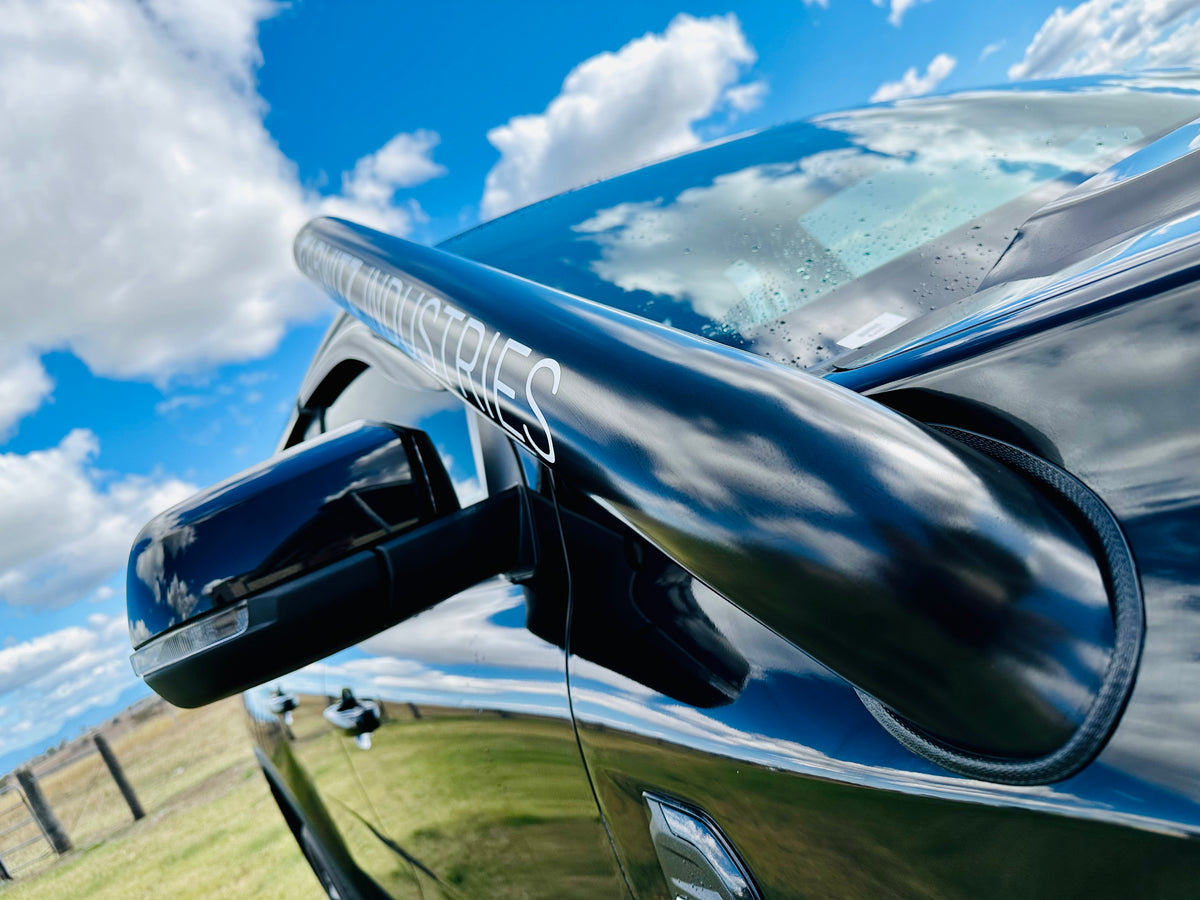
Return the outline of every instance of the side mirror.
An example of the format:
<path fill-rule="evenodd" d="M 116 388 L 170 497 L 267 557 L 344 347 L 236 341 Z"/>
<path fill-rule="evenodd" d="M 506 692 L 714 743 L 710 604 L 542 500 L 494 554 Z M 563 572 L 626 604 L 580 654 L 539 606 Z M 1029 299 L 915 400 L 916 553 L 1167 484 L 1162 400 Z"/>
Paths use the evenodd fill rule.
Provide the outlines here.
<path fill-rule="evenodd" d="M 373 424 L 348 427 L 292 449 L 196 495 L 148 522 L 132 546 L 127 575 L 127 603 L 135 671 L 155 691 L 177 706 L 196 707 L 256 685 L 349 646 L 473 584 L 514 567 L 520 544 L 521 506 L 514 490 L 461 511 L 452 485 L 429 438 L 423 432 Z"/>

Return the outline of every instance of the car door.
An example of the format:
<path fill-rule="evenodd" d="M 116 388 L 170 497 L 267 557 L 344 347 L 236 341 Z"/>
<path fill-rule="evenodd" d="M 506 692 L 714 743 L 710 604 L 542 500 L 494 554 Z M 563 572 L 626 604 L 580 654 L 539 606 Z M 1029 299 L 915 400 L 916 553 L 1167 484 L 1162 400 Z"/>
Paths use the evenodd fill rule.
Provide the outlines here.
<path fill-rule="evenodd" d="M 351 850 L 358 865 L 389 890 L 403 888 L 407 868 L 415 872 L 427 896 L 619 896 L 626 890 L 586 776 L 575 737 L 566 690 L 564 640 L 567 592 L 557 532 L 550 530 L 551 541 L 538 543 L 538 581 L 488 580 L 310 668 L 322 678 L 325 733 L 339 744 L 340 763 L 356 777 L 366 801 L 352 815 L 367 825 Z M 361 338 L 360 326 L 351 326 L 327 347 L 316 368 L 330 373 L 313 389 L 292 431 L 293 441 L 331 430 L 361 418 L 418 428 L 430 436 L 463 506 L 536 476 L 536 467 L 523 467 L 509 441 L 445 390 L 432 389 L 379 341 Z M 376 720 L 337 723 L 337 706 L 376 708 Z M 552 524 L 552 506 L 543 502 L 541 520 Z"/>
<path fill-rule="evenodd" d="M 1142 665 L 1142 683 L 1107 749 L 1077 775 L 1043 784 L 1009 784 L 951 773 L 900 744 L 852 685 L 684 571 L 590 500 L 560 484 L 558 495 L 573 584 L 569 685 L 581 748 L 621 863 L 636 897 L 705 897 L 1182 896 L 1194 891 L 1200 844 L 1186 836 L 1195 793 L 1194 752 L 1184 761 L 1178 736 L 1194 727 L 1194 718 L 1178 713 L 1184 671 L 1194 667 L 1194 656 L 1152 623 L 1148 639 L 1155 652 Z M 1159 526 L 1158 555 L 1145 554 L 1148 609 L 1169 623 L 1184 581 Z M 1035 348 L 1039 383 L 1089 384 L 1064 334 Z M 1148 452 L 1140 472 L 1109 472 L 1112 496 L 1143 496 L 1142 483 L 1162 488 L 1179 471 Z M 1055 435 L 1062 454 L 1101 469 L 1106 462 L 1091 447 L 1104 442 L 1099 428 L 1081 440 L 1045 416 L 1042 433 Z M 905 407 L 945 421 L 957 413 L 940 393 L 943 402 Z M 976 366 L 971 387 L 981 394 L 995 384 Z M 664 833 L 664 804 L 685 826 Z M 1141 396 L 1137 408 L 1161 412 L 1163 400 Z M 1195 420 L 1179 418 L 1170 427 L 1192 433 Z M 1038 397 L 1029 370 L 1023 370 L 1027 397 Z M 941 391 L 954 391 L 957 382 L 943 377 Z M 861 631 L 879 626 L 864 619 Z"/>

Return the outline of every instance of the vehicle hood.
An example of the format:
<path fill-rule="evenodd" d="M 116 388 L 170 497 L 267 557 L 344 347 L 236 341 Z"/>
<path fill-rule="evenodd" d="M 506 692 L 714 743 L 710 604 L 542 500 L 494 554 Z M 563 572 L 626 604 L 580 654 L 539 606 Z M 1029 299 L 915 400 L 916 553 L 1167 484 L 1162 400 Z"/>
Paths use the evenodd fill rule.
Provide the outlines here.
<path fill-rule="evenodd" d="M 1034 290 L 1030 279 L 1051 277 L 1193 208 L 1196 197 L 1179 197 L 1178 184 L 1200 185 L 1200 177 L 1178 171 L 1195 165 L 1196 129 L 1179 129 L 1200 115 L 1200 76 L 1189 71 L 1034 83 L 905 101 L 828 114 L 729 140 L 543 201 L 450 239 L 441 248 L 538 282 L 817 374 L 857 366 L 867 349 L 902 346 L 978 313 L 980 305 L 963 304 L 980 290 L 1019 282 L 1022 297 Z M 1184 157 L 1190 158 L 1146 192 L 1147 174 Z M 1103 196 L 1105 210 L 1079 209 L 1079 199 Z"/>

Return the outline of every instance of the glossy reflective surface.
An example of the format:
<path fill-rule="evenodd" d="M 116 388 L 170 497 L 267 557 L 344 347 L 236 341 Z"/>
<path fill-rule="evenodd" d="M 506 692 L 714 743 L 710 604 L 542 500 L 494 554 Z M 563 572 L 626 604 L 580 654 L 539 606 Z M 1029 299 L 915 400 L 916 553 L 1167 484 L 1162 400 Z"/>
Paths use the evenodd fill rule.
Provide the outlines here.
<path fill-rule="evenodd" d="M 1129 300 L 1122 306 L 1046 331 L 974 359 L 887 384 L 902 404 L 927 415 L 951 418 L 956 414 L 939 401 L 948 394 L 980 403 L 985 396 L 993 420 L 1054 453 L 1099 495 L 1120 519 L 1139 566 L 1147 616 L 1146 642 L 1137 683 L 1121 724 L 1099 761 L 1170 792 L 1188 808 L 1189 827 L 1196 827 L 1192 805 L 1200 800 L 1200 760 L 1194 735 L 1200 734 L 1200 657 L 1200 603 L 1197 592 L 1200 522 L 1200 398 L 1195 386 L 1200 364 L 1200 292 L 1194 283 L 1158 294 Z M 1195 254 L 1193 273 L 1200 269 L 1200 254 Z"/>
<path fill-rule="evenodd" d="M 305 446 L 303 450 L 274 458 L 198 494 L 151 521 L 135 541 L 130 557 L 127 599 L 135 647 L 168 628 L 331 563 L 363 547 L 401 533 L 455 507 L 441 473 L 436 493 L 430 489 L 414 439 L 382 427 L 370 427 L 337 434 Z M 435 508 L 435 495 L 441 499 L 441 510 Z"/>
<path fill-rule="evenodd" d="M 1133 778 L 1111 765 L 1096 764 L 1072 780 L 1038 787 L 1007 787 L 951 775 L 900 747 L 866 712 L 849 684 L 703 586 L 692 585 L 698 610 L 733 651 L 750 663 L 750 674 L 738 695 L 726 704 L 701 708 L 666 695 L 614 667 L 571 656 L 571 696 L 586 760 L 636 896 L 667 897 L 642 792 L 655 792 L 704 810 L 724 831 L 767 896 L 1010 896 L 1035 886 L 1049 895 L 1088 893 L 1114 897 L 1130 891 L 1165 897 L 1187 889 L 1200 865 L 1200 843 L 1182 836 L 1200 829 L 1200 815 L 1171 792 Z M 590 553 L 587 545 L 567 545 L 572 558 Z"/>
<path fill-rule="evenodd" d="M 952 774 L 904 748 L 867 711 L 850 681 L 796 646 L 820 647 L 827 660 L 890 644 L 911 651 L 878 690 L 912 689 L 978 714 L 996 697 L 957 681 L 978 649 L 1053 709 L 1080 712 L 1106 665 L 1112 625 L 1104 600 L 1060 601 L 1096 581 L 1090 537 L 1054 528 L 1008 548 L 1014 564 L 978 543 L 1011 497 L 952 442 L 934 439 L 961 470 L 927 466 L 905 441 L 911 423 L 893 429 L 817 393 L 735 353 L 657 341 L 660 331 L 570 298 L 543 309 L 513 302 L 507 318 L 475 318 L 438 278 L 437 256 L 425 259 L 410 306 L 388 324 L 426 373 L 479 410 L 478 427 L 522 446 L 520 467 L 488 453 L 482 483 L 504 490 L 521 470 L 538 486 L 540 568 L 521 586 L 494 581 L 456 596 L 293 679 L 310 722 L 346 688 L 384 711 L 368 751 L 334 729 L 291 741 L 259 712 L 260 739 L 297 785 L 315 784 L 356 864 L 400 897 L 418 883 L 429 896 L 531 894 L 671 897 L 655 843 L 649 794 L 714 823 L 764 896 L 1191 896 L 1200 880 L 1200 398 L 1200 255 L 1195 216 L 1172 198 L 1143 204 L 1145 227 L 1073 253 L 1092 194 L 1186 167 L 1194 131 L 1153 145 L 1091 184 L 1027 234 L 1034 255 L 996 267 L 985 291 L 947 307 L 924 291 L 958 298 L 979 284 L 1021 222 L 1032 194 L 963 213 L 983 218 L 933 222 L 960 259 L 922 260 L 920 245 L 860 274 L 863 298 L 842 285 L 747 336 L 757 352 L 805 365 L 920 422 L 955 426 L 1011 443 L 1072 473 L 1114 513 L 1132 551 L 1146 612 L 1145 646 L 1128 706 L 1097 758 L 1079 772 L 1045 785 L 1003 784 Z M 790 249 L 773 226 L 791 227 L 787 189 L 810 190 L 792 141 L 800 129 L 733 143 L 545 203 L 459 238 L 453 249 L 536 279 L 729 341 L 715 322 L 732 309 L 749 322 L 775 301 L 793 303 L 804 274 L 774 271 Z M 832 116 L 852 153 L 880 155 L 852 186 L 875 206 L 903 193 L 906 152 L 916 173 L 967 148 L 935 134 L 960 100 L 915 103 L 913 138 L 882 127 L 903 124 L 903 108 Z M 848 334 L 836 308 L 859 317 L 900 300 L 895 291 L 942 307 L 943 319 L 904 326 L 860 352 L 799 354 L 776 353 L 771 342 Z M 1024 645 L 991 628 L 966 628 L 941 566 L 986 607 L 1003 572 L 1053 586 L 1019 616 Z M 1185 77 L 1078 84 L 1080 108 L 1104 109 L 1112 86 L 1131 117 L 1159 108 L 1194 118 L 1198 95 Z M 854 482 L 869 477 L 901 494 L 935 491 L 963 514 L 931 529 L 880 526 L 878 498 Z M 773 551 L 812 539 L 814 560 L 844 565 L 834 580 L 772 562 L 760 577 L 737 556 L 753 549 L 752 531 Z M 685 259 L 695 237 L 711 253 L 724 215 L 730 258 L 670 265 L 659 286 L 645 281 L 654 238 Z M 1050 134 L 1053 183 L 1084 179 L 1088 156 Z M 928 631 L 871 605 L 880 589 L 936 613 Z M 1011 122 L 1040 90 L 980 96 L 980 112 Z M 824 226 L 841 264 L 864 240 L 828 217 Z M 786 436 L 771 429 L 783 414 L 820 420 L 812 431 Z M 759 604 L 783 583 L 799 590 L 774 618 Z M 1044 514 L 1036 501 L 1016 504 L 1014 534 Z M 671 377 L 680 362 L 713 376 L 703 387 Z M 566 560 L 544 526 L 552 490 Z M 360 296 L 384 311 L 388 285 L 375 279 Z M 1040 164 L 1010 160 L 1005 176 L 1037 178 Z M 766 252 L 773 261 L 752 273 L 736 264 Z M 821 442 L 842 426 L 862 443 Z M 358 233 L 358 250 L 395 247 Z M 976 245 L 962 245 L 972 221 L 985 226 Z M 737 209 L 740 188 L 761 208 Z M 743 577 L 727 591 L 720 577 L 732 570 Z M 625 878 L 611 865 L 606 826 Z M 714 568 L 679 564 L 701 556 Z"/>
<path fill-rule="evenodd" d="M 685 900 L 761 900 L 759 895 L 743 864 L 717 827 L 698 812 L 683 808 L 672 802 L 647 794 L 645 798 L 651 817 L 650 829 L 664 877 L 674 895 Z"/>
<path fill-rule="evenodd" d="M 469 897 L 614 897 L 625 891 L 581 763 L 570 717 L 561 649 L 528 630 L 526 623 L 546 616 L 529 605 L 547 602 L 512 585 L 494 581 L 466 592 L 360 645 L 355 653 L 330 662 L 323 675 L 330 690 L 350 687 L 359 697 L 376 697 L 387 712 L 365 753 L 345 738 L 348 762 L 368 789 L 379 829 L 437 879 L 437 892 Z"/>
<path fill-rule="evenodd" d="M 372 876 L 360 875 L 354 886 L 363 897 L 387 896 L 412 900 L 423 898 L 417 870 L 412 863 L 380 841 L 365 813 L 371 808 L 366 792 L 346 758 L 342 733 L 331 726 L 322 713 L 333 698 L 324 695 L 319 679 L 307 673 L 296 673 L 282 680 L 298 701 L 290 723 L 271 709 L 271 690 L 264 686 L 243 694 L 260 762 L 270 774 L 273 788 L 289 807 L 287 815 L 303 818 L 304 826 L 322 846 L 326 855 L 348 872 L 358 868 L 370 871 Z"/>
<path fill-rule="evenodd" d="M 1200 724 L 1190 712 L 1200 707 L 1198 568 L 1200 405 L 1194 385 L 1200 368 L 1200 292 L 1194 287 L 1200 263 L 1191 216 L 1164 223 L 1150 219 L 1143 232 L 1080 264 L 1042 298 L 1031 299 L 1027 283 L 1000 285 L 1017 303 L 987 319 L 957 324 L 924 346 L 834 377 L 918 418 L 978 430 L 1034 450 L 1080 476 L 1119 517 L 1139 565 L 1148 625 L 1138 681 L 1120 724 L 1095 764 L 1069 780 L 1036 788 L 1005 787 L 948 776 L 896 747 L 857 707 L 846 684 L 708 591 L 693 591 L 707 619 L 750 664 L 752 674 L 732 704 L 704 709 L 685 706 L 610 669 L 572 659 L 572 693 L 586 758 L 635 892 L 660 897 L 663 889 L 638 791 L 660 789 L 704 809 L 726 828 L 769 895 L 875 896 L 884 894 L 1006 896 L 1024 893 L 1175 896 L 1193 891 L 1200 868 Z"/>
<path fill-rule="evenodd" d="M 539 574 L 522 587 L 496 578 L 462 592 L 289 679 L 319 696 L 313 703 L 325 712 L 326 732 L 318 741 L 289 743 L 286 752 L 302 758 L 290 778 L 335 799 L 354 813 L 339 820 L 353 865 L 384 889 L 405 897 L 410 877 L 417 880 L 426 897 L 620 896 L 626 890 L 583 767 L 567 701 L 564 653 L 567 593 L 562 563 L 552 564 L 558 542 L 552 506 L 530 497 L 540 511 L 531 536 L 541 545 Z M 356 390 L 338 395 L 324 413 L 326 423 L 357 414 L 399 419 L 425 432 L 464 500 L 486 487 L 496 497 L 520 483 L 520 470 L 507 442 L 480 438 L 455 397 L 390 381 L 372 367 L 355 379 Z M 378 725 L 364 735 L 345 717 L 361 708 L 379 710 Z M 487 555 L 479 545 L 462 546 L 463 556 Z M 356 797 L 341 780 L 348 776 L 362 788 Z M 501 544 L 507 539 L 490 532 L 480 539 Z"/>
<path fill-rule="evenodd" d="M 1038 84 L 833 113 L 713 147 L 557 197 L 447 241 L 443 248 L 533 280 L 801 368 L 827 364 L 871 339 L 973 293 L 1006 249 L 1024 221 L 1045 204 L 1150 140 L 1198 116 L 1195 74 L 1163 73 L 1152 76 Z"/>
<path fill-rule="evenodd" d="M 682 567 L 825 662 L 915 725 L 964 750 L 997 756 L 1043 758 L 1066 744 L 1093 707 L 1113 643 L 1112 615 L 1102 573 L 1086 540 L 1052 500 L 1002 464 L 811 376 L 423 247 L 336 219 L 311 222 L 296 239 L 297 262 L 365 322 L 459 396 L 542 456 L 562 480 L 614 511 Z"/>

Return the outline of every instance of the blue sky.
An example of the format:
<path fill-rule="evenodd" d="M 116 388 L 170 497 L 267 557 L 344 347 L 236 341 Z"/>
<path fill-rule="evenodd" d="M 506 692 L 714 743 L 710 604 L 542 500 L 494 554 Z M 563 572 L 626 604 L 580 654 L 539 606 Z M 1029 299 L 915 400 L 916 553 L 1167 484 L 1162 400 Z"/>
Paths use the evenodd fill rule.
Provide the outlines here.
<path fill-rule="evenodd" d="M 0 770 L 110 715 L 143 692 L 129 671 L 123 583 L 126 552 L 138 528 L 155 512 L 271 453 L 304 368 L 333 313 L 333 305 L 299 277 L 290 259 L 290 240 L 307 217 L 335 213 L 429 243 L 564 189 L 729 135 L 841 107 L 1012 80 L 1200 63 L 1200 0 L 968 3 L 945 0 L 798 0 L 736 4 L 459 2 L 434 4 L 245 0 L 216 4 L 195 0 L 11 0 L 0 23 L 0 191 L 6 212 L 0 233 Z"/>

